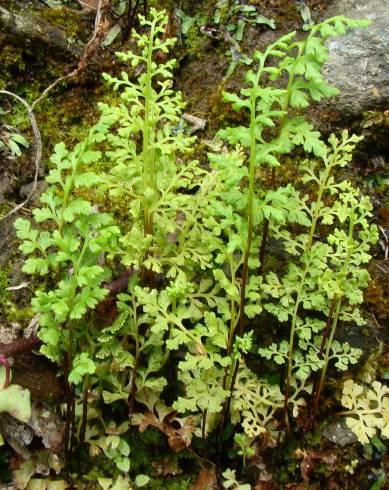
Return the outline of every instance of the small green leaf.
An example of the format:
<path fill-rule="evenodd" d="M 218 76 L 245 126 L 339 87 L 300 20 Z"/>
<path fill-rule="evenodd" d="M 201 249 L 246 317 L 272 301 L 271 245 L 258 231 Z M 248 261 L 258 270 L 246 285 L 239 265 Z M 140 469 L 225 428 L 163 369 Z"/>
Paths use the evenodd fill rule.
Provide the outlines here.
<path fill-rule="evenodd" d="M 25 147 L 26 148 L 30 147 L 29 146 L 29 143 L 27 139 L 21 135 L 16 133 L 14 133 L 10 135 L 9 138 L 16 142 L 16 143 Z"/>
<path fill-rule="evenodd" d="M 63 217 L 65 221 L 69 222 L 73 222 L 77 216 L 82 215 L 87 215 L 91 213 L 91 204 L 87 201 L 83 199 L 79 198 L 80 199 L 75 199 L 68 204 L 63 213 Z"/>
<path fill-rule="evenodd" d="M 22 388 L 16 384 L 12 384 L 6 388 L 4 388 L 5 376 L 5 368 L 0 365 L 0 413 L 6 412 L 14 417 L 22 423 L 27 423 L 31 415 L 30 392 L 26 389 Z"/>
<path fill-rule="evenodd" d="M 140 488 L 148 484 L 150 480 L 150 477 L 146 475 L 142 474 L 138 474 L 135 479 L 135 485 Z"/>
<path fill-rule="evenodd" d="M 38 273 L 42 276 L 47 274 L 48 272 L 48 263 L 47 259 L 39 258 L 28 258 L 22 267 L 22 271 L 26 273 L 27 274 L 33 274 Z"/>
<path fill-rule="evenodd" d="M 73 361 L 73 366 L 72 370 L 69 375 L 69 382 L 77 384 L 81 383 L 85 374 L 92 374 L 96 371 L 96 366 L 92 359 L 91 360 L 88 353 L 83 352 L 83 353 L 76 355 Z"/>

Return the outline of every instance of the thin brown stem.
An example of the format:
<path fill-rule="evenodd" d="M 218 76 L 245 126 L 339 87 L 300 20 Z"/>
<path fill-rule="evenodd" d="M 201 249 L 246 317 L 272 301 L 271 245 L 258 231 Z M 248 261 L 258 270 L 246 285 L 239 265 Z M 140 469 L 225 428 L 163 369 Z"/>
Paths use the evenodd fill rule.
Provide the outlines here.
<path fill-rule="evenodd" d="M 79 439 L 79 444 L 81 447 L 84 443 L 87 423 L 88 408 L 88 404 L 89 382 L 89 378 L 87 375 L 84 382 L 83 394 L 82 411 L 82 422 L 80 430 Z"/>
<path fill-rule="evenodd" d="M 218 440 L 217 444 L 218 444 L 217 460 L 219 470 L 221 467 L 221 458 L 223 447 L 223 436 L 227 421 L 227 417 L 230 411 L 231 402 L 232 398 L 233 391 L 237 376 L 239 367 L 239 361 L 235 361 L 233 368 L 233 375 L 231 380 L 230 389 L 229 387 L 230 394 L 226 400 L 222 410 L 221 417 L 218 430 Z"/>
<path fill-rule="evenodd" d="M 331 303 L 329 313 L 327 318 L 326 325 L 323 331 L 322 338 L 321 346 L 318 355 L 319 359 L 323 358 L 324 351 L 331 327 L 334 312 L 336 304 L 336 295 L 333 296 Z M 317 376 L 314 381 L 313 396 L 313 407 L 312 412 L 310 416 L 310 420 L 306 429 L 306 431 L 310 430 L 316 417 L 318 409 L 318 398 L 317 396 L 319 388 L 319 382 Z"/>
<path fill-rule="evenodd" d="M 264 268 L 265 262 L 266 248 L 269 232 L 269 227 L 270 223 L 269 219 L 265 218 L 263 224 L 262 238 L 260 248 L 259 259 L 260 263 L 259 274 L 261 277 L 264 273 Z M 270 189 L 274 188 L 276 181 L 276 170 L 274 166 L 271 171 L 271 176 L 269 186 Z"/>
<path fill-rule="evenodd" d="M 68 378 L 70 372 L 69 363 L 68 353 L 66 352 L 64 356 L 64 378 L 66 401 L 66 416 L 64 428 L 64 442 L 65 462 L 65 466 L 69 472 L 70 466 L 70 450 L 69 446 L 71 427 L 71 387 Z"/>
<path fill-rule="evenodd" d="M 206 429 L 207 415 L 207 411 L 206 408 L 203 412 L 202 419 L 202 437 L 205 441 L 206 437 Z"/>
<path fill-rule="evenodd" d="M 10 344 L 0 344 L 0 355 L 7 357 L 12 357 L 16 355 L 25 353 L 29 352 L 35 348 L 40 346 L 41 342 L 37 336 L 33 335 L 31 337 L 19 339 L 14 342 Z"/>
<path fill-rule="evenodd" d="M 323 332 L 321 345 L 320 350 L 317 356 L 321 359 L 323 357 L 324 351 L 329 334 L 331 327 L 333 316 L 337 301 L 337 297 L 335 294 L 332 299 L 326 325 Z"/>

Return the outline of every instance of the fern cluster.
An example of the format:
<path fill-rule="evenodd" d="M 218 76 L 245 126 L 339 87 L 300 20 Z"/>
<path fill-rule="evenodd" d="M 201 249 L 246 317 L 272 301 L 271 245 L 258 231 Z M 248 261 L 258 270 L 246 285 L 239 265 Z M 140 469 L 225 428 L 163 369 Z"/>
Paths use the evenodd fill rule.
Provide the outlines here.
<path fill-rule="evenodd" d="M 252 68 L 247 72 L 241 94 L 225 93 L 223 99 L 238 111 L 247 112 L 248 124 L 219 130 L 220 152 L 209 153 L 207 166 L 189 158 L 196 139 L 181 130 L 180 117 L 184 106 L 179 92 L 172 90 L 174 60 L 159 61 L 176 40 L 164 37 L 167 14 L 151 9 L 150 20 L 139 16 L 145 34 L 134 33 L 138 48 L 136 52 L 118 53 L 119 59 L 142 72 L 135 81 L 124 71 L 118 79 L 105 74 L 106 82 L 121 94 L 119 104 L 100 104 L 101 116 L 85 140 L 69 151 L 62 143 L 56 146 L 40 207 L 33 211 L 35 225 L 21 218 L 14 223 L 27 259 L 22 271 L 47 277 L 35 294 L 32 305 L 39 317 L 42 352 L 62 366 L 67 382 L 67 451 L 72 452 L 76 433 L 80 444 L 87 442 L 93 455 L 102 452 L 124 472 L 129 472 L 131 458 L 128 433 L 132 426 L 157 428 L 167 435 L 169 445 L 176 451 L 189 446 L 193 437 L 205 439 L 214 430 L 221 440 L 228 420 L 243 432 L 235 434 L 243 456 L 250 455 L 250 444 L 261 432 L 281 430 L 285 419 L 288 425 L 308 403 L 318 404 L 329 365 L 343 371 L 359 360 L 360 350 L 334 339 L 339 322 L 364 323 L 358 308 L 369 277 L 363 266 L 369 259 L 369 247 L 377 238 L 376 228 L 370 225 L 371 205 L 348 181 L 336 181 L 337 170 L 347 165 L 360 138 L 343 132 L 340 139 L 331 136 L 327 144 L 300 112 L 312 102 L 337 94 L 337 90 L 327 85 L 320 71 L 327 58 L 326 38 L 366 24 L 337 17 L 312 27 L 306 39 L 296 41 L 294 32 L 282 37 L 263 52 L 254 52 Z M 271 167 L 273 184 L 277 181 L 277 169 L 297 146 L 310 158 L 301 164 L 295 185 L 263 187 L 266 167 Z M 246 365 L 248 355 L 257 357 L 272 370 L 285 364 L 287 373 L 281 383 L 271 383 L 268 376 L 260 377 Z M 290 259 L 276 271 L 266 270 L 266 249 L 269 238 L 277 239 Z M 266 344 L 257 326 L 264 310 L 273 317 L 278 339 Z M 125 288 L 116 297 L 109 294 L 109 281 L 121 274 L 129 278 Z M 121 210 L 105 209 L 98 196 L 104 194 L 121 203 Z M 226 488 L 237 484 L 234 471 L 225 472 Z M 99 309 L 104 304 L 113 311 L 113 318 L 102 319 Z M 112 408 L 112 419 L 103 421 L 108 408 Z M 319 382 L 314 385 L 315 372 L 322 372 Z"/>

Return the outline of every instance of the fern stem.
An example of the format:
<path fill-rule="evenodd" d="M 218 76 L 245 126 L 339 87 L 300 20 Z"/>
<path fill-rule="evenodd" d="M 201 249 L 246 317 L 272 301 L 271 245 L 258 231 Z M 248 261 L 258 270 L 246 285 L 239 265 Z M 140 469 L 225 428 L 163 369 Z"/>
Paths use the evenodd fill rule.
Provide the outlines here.
<path fill-rule="evenodd" d="M 330 335 L 327 342 L 324 360 L 324 365 L 321 374 L 318 387 L 315 396 L 312 418 L 314 420 L 316 416 L 322 391 L 324 386 L 325 379 L 329 361 L 329 356 L 331 347 L 336 330 L 338 322 L 342 298 L 338 297 L 336 301 L 336 304 Z"/>
<path fill-rule="evenodd" d="M 129 427 L 131 424 L 133 410 L 135 402 L 136 390 L 136 378 L 140 355 L 141 347 L 139 331 L 139 326 L 137 312 L 137 306 L 134 301 L 132 310 L 133 312 L 134 328 L 135 344 L 135 348 L 134 365 L 131 371 L 130 386 L 130 391 L 128 401 L 128 411 Z"/>
<path fill-rule="evenodd" d="M 289 342 L 287 376 L 285 386 L 285 395 L 284 410 L 286 423 L 288 426 L 288 414 L 287 416 L 289 395 L 293 366 L 293 361 L 294 341 L 298 316 L 298 312 L 301 304 L 305 286 L 304 282 L 310 268 L 310 262 L 307 262 L 305 266 L 298 290 L 292 318 Z M 332 168 L 336 161 L 339 150 L 335 150 L 331 158 L 331 160 L 326 163 L 325 169 L 319 183 L 319 187 L 316 200 L 313 208 L 311 225 L 307 241 L 304 248 L 303 255 L 305 255 L 310 252 L 313 242 L 314 235 L 320 215 L 320 211 L 322 207 L 322 198 L 328 182 Z"/>
<path fill-rule="evenodd" d="M 155 179 L 154 144 L 154 126 L 152 114 L 153 114 L 153 99 L 152 76 L 152 59 L 155 31 L 155 24 L 153 21 L 148 41 L 147 60 L 147 67 L 144 92 L 145 106 L 143 133 L 143 181 L 144 189 L 150 189 L 155 190 Z M 144 199 L 144 235 L 153 234 L 153 225 L 152 214 L 148 200 Z"/>
<path fill-rule="evenodd" d="M 289 77 L 285 95 L 281 109 L 285 114 L 281 118 L 276 138 L 277 140 L 280 136 L 287 120 L 287 110 L 289 105 L 292 92 L 292 86 L 294 81 L 295 73 L 295 67 L 291 72 Z M 264 272 L 264 265 L 266 253 L 266 247 L 268 239 L 269 234 L 270 218 L 265 218 L 263 223 L 263 227 L 262 236 L 259 255 L 260 266 L 259 271 L 259 275 L 262 276 Z M 276 183 L 276 168 L 272 166 L 271 173 L 270 184 L 270 188 L 274 187 Z M 296 60 L 300 58 L 306 47 L 307 41 L 310 37 L 309 35 L 304 44 L 299 46 L 298 53 L 296 56 Z"/>
<path fill-rule="evenodd" d="M 240 296 L 240 320 L 239 335 L 242 336 L 244 332 L 245 308 L 246 288 L 248 277 L 248 263 L 250 255 L 253 233 L 253 209 L 254 197 L 255 175 L 256 145 L 256 106 L 258 97 L 254 90 L 253 90 L 250 97 L 250 144 L 249 167 L 249 183 L 247 207 L 247 218 L 248 222 L 247 241 L 244 254 Z M 259 66 L 254 85 L 254 88 L 257 88 L 264 66 L 264 59 L 262 59 Z"/>
<path fill-rule="evenodd" d="M 64 355 L 64 376 L 66 399 L 66 418 L 64 432 L 65 463 L 68 473 L 70 470 L 73 445 L 74 418 L 75 414 L 75 398 L 74 387 L 69 381 L 69 375 L 72 369 L 72 351 L 73 337 L 70 325 L 65 325 L 69 332 L 69 341 L 67 350 Z"/>
<path fill-rule="evenodd" d="M 89 375 L 87 374 L 84 379 L 83 383 L 82 406 L 82 414 L 81 423 L 79 427 L 78 439 L 80 447 L 84 444 L 86 431 L 88 411 L 88 402 L 89 380 Z"/>
<path fill-rule="evenodd" d="M 336 295 L 336 305 L 330 334 L 326 343 L 324 358 L 324 365 L 322 370 L 318 388 L 315 394 L 313 413 L 313 420 L 317 413 L 319 403 L 324 384 L 329 362 L 330 358 L 330 352 L 334 338 L 336 332 L 343 295 Z M 348 245 L 347 254 L 341 272 L 341 277 L 345 277 L 347 273 L 348 268 L 354 248 L 353 243 L 353 235 L 355 223 L 355 218 L 354 209 L 351 210 L 350 216 L 348 236 Z"/>

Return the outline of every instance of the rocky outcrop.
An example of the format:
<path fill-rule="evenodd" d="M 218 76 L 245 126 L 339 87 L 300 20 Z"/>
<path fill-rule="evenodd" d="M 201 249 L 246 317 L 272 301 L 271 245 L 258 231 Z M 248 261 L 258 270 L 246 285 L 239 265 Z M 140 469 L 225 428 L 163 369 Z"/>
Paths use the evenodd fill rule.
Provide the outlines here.
<path fill-rule="evenodd" d="M 83 52 L 83 47 L 73 42 L 69 41 L 66 31 L 50 24 L 38 17 L 27 13 L 23 15 L 11 12 L 0 5 L 0 25 L 7 31 L 17 36 L 22 38 L 27 42 L 34 41 L 38 41 L 48 46 L 52 49 L 55 49 L 65 53 L 73 58 L 79 58 Z"/>
<path fill-rule="evenodd" d="M 324 17 L 328 18 L 334 15 L 344 15 L 351 18 L 360 19 L 370 19 L 373 23 L 365 29 L 356 29 L 343 36 L 329 39 L 327 43 L 330 54 L 330 59 L 325 68 L 326 77 L 329 82 L 340 89 L 341 93 L 339 97 L 328 102 L 344 116 L 352 116 L 368 110 L 389 108 L 389 0 L 336 0 L 327 10 Z"/>

